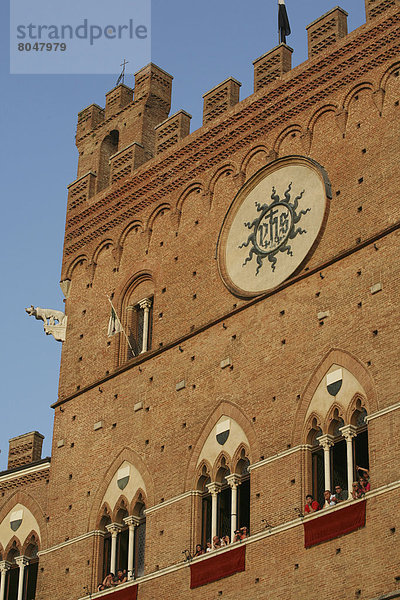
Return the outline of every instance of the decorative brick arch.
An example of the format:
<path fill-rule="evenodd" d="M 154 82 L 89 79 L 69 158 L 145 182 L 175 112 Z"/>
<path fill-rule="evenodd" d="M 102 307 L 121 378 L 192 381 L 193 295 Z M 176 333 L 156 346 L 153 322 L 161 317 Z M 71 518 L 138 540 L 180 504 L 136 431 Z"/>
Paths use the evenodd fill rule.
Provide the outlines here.
<path fill-rule="evenodd" d="M 359 381 L 366 393 L 371 412 L 375 412 L 379 409 L 375 384 L 366 367 L 360 360 L 348 352 L 340 349 L 332 349 L 315 369 L 308 382 L 302 395 L 296 414 L 292 431 L 292 447 L 303 443 L 304 426 L 304 422 L 307 411 L 314 394 L 323 377 L 332 365 L 336 364 L 345 368 Z"/>
<path fill-rule="evenodd" d="M 150 506 L 154 506 L 154 485 L 152 477 L 146 465 L 139 455 L 132 449 L 125 447 L 116 457 L 107 470 L 104 475 L 102 484 L 99 487 L 93 500 L 89 513 L 87 528 L 90 531 L 96 528 L 96 525 L 99 519 L 99 514 L 102 508 L 104 496 L 113 477 L 120 466 L 125 461 L 131 463 L 140 473 L 144 481 L 146 488 L 148 501 Z"/>
<path fill-rule="evenodd" d="M 254 457 L 259 455 L 259 444 L 253 426 L 250 422 L 247 417 L 237 405 L 229 401 L 222 401 L 211 414 L 203 427 L 193 448 L 186 472 L 185 481 L 185 491 L 194 489 L 197 484 L 198 469 L 196 467 L 199 457 L 205 442 L 211 431 L 221 417 L 224 415 L 233 419 L 243 430 L 246 435 L 250 445 L 249 454 L 249 459 L 251 463 Z"/>
<path fill-rule="evenodd" d="M 271 150 L 267 148 L 267 146 L 263 144 L 260 144 L 250 150 L 244 157 L 241 163 L 239 171 L 240 172 L 246 173 L 248 165 L 252 159 L 258 154 L 265 154 L 265 164 L 269 164 L 267 163 L 270 162 L 270 154 Z"/>
<path fill-rule="evenodd" d="M 175 213 L 178 218 L 177 220 L 179 225 L 181 215 L 183 206 L 188 196 L 195 192 L 199 194 L 203 192 L 204 194 L 203 184 L 197 181 L 193 182 L 183 190 L 178 199 L 176 204 Z"/>
<path fill-rule="evenodd" d="M 356 95 L 362 91 L 366 90 L 370 90 L 372 95 L 373 89 L 374 87 L 372 83 L 368 81 L 367 81 L 359 83 L 355 86 L 348 92 L 343 101 L 343 107 L 347 112 L 349 109 L 349 107 L 353 99 Z"/>
<path fill-rule="evenodd" d="M 330 112 L 334 114 L 336 114 L 338 108 L 336 105 L 332 104 L 327 104 L 318 108 L 312 115 L 309 121 L 307 128 L 312 134 L 314 131 L 315 126 L 318 120 L 324 115 Z"/>
<path fill-rule="evenodd" d="M 283 141 L 292 133 L 300 133 L 300 136 L 303 132 L 303 129 L 301 125 L 297 124 L 291 124 L 282 131 L 278 135 L 273 145 L 273 149 L 277 156 L 279 156 L 280 149 Z"/>
<path fill-rule="evenodd" d="M 225 176 L 234 175 L 237 173 L 237 168 L 232 162 L 228 162 L 219 167 L 212 175 L 206 188 L 208 193 L 213 197 L 216 185 L 220 178 L 225 175 Z"/>
<path fill-rule="evenodd" d="M 389 68 L 385 70 L 384 74 L 382 76 L 380 83 L 380 88 L 386 91 L 387 84 L 389 79 L 395 72 L 400 70 L 400 61 L 396 61 L 396 62 L 392 64 Z"/>
<path fill-rule="evenodd" d="M 40 539 L 41 547 L 46 549 L 48 542 L 46 516 L 44 510 L 35 498 L 26 492 L 20 490 L 13 494 L 0 511 L 0 524 L 16 505 L 20 504 L 29 510 L 35 518 L 39 528 L 38 534 Z"/>
<path fill-rule="evenodd" d="M 62 280 L 69 279 L 71 280 L 72 278 L 73 273 L 76 267 L 83 265 L 84 262 L 88 262 L 88 256 L 85 254 L 81 254 L 72 261 L 67 267 L 65 276 L 62 276 Z"/>
<path fill-rule="evenodd" d="M 106 239 L 99 243 L 95 249 L 92 255 L 90 263 L 91 262 L 97 264 L 97 261 L 100 254 L 103 250 L 106 250 L 113 247 L 114 243 L 112 239 Z"/>
<path fill-rule="evenodd" d="M 137 219 L 129 223 L 129 225 L 124 228 L 120 235 L 118 242 L 118 246 L 119 246 L 123 247 L 126 239 L 129 234 L 133 231 L 138 231 L 140 230 L 143 234 L 144 230 L 144 226 L 142 221 Z"/>

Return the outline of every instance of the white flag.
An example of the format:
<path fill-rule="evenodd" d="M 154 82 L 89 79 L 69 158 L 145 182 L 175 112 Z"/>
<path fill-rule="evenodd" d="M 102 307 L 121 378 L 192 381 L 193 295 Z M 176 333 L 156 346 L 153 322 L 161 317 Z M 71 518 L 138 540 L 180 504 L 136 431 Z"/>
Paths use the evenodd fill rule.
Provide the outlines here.
<path fill-rule="evenodd" d="M 113 307 L 111 309 L 111 314 L 108 327 L 108 337 L 111 337 L 120 332 L 124 330 L 123 329 L 120 321 Z"/>

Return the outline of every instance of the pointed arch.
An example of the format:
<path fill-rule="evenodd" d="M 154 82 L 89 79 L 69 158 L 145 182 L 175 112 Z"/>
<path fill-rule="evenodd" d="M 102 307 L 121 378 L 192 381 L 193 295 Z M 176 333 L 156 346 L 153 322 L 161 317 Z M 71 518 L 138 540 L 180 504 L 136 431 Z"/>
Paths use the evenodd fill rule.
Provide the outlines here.
<path fill-rule="evenodd" d="M 12 563 L 15 558 L 15 556 L 20 556 L 22 553 L 22 548 L 21 543 L 17 536 L 14 535 L 9 541 L 5 549 L 4 555 L 6 560 Z M 13 557 L 11 558 L 10 554 L 13 554 Z"/>
<path fill-rule="evenodd" d="M 345 422 L 351 424 L 356 424 L 352 423 L 354 415 L 357 411 L 360 412 L 364 409 L 368 415 L 369 412 L 367 399 L 360 393 L 356 393 L 353 397 L 347 409 L 345 418 Z"/>
<path fill-rule="evenodd" d="M 231 472 L 231 458 L 228 453 L 222 450 L 215 461 L 211 477 L 213 481 L 221 482 L 218 474 L 221 470 L 225 470 Z"/>
<path fill-rule="evenodd" d="M 292 446 L 298 445 L 302 443 L 304 428 L 304 422 L 308 408 L 315 392 L 326 372 L 335 364 L 345 368 L 357 379 L 362 386 L 367 396 L 371 412 L 377 411 L 379 407 L 378 402 L 375 384 L 366 366 L 356 357 L 347 351 L 335 348 L 330 350 L 315 369 L 308 382 L 302 395 L 296 414 L 292 431 Z"/>
<path fill-rule="evenodd" d="M 331 429 L 333 421 L 340 419 L 343 420 L 344 425 L 345 410 L 343 406 L 338 402 L 334 401 L 331 406 L 329 411 L 324 421 L 323 430 L 324 433 L 332 433 Z"/>
<path fill-rule="evenodd" d="M 34 547 L 35 546 L 37 547 L 36 554 L 40 549 L 40 539 L 36 531 L 32 530 L 28 535 L 25 540 L 22 546 L 22 554 L 26 556 L 31 557 L 30 549 L 30 546 Z"/>
<path fill-rule="evenodd" d="M 321 417 L 317 412 L 313 411 L 309 416 L 305 424 L 302 439 L 305 443 L 310 444 L 311 442 L 310 435 L 313 432 L 317 432 L 319 428 L 323 434 L 324 433 L 322 428 L 323 424 L 323 421 Z"/>
<path fill-rule="evenodd" d="M 138 505 L 142 505 L 147 508 L 147 500 L 146 493 L 140 488 L 139 487 L 130 505 L 129 513 L 132 515 L 136 516 L 140 516 L 142 515 L 138 514 Z"/>
<path fill-rule="evenodd" d="M 252 424 L 239 406 L 230 401 L 222 400 L 211 414 L 205 423 L 200 432 L 191 454 L 186 471 L 185 480 L 185 491 L 191 490 L 196 488 L 197 482 L 196 478 L 197 470 L 196 466 L 198 462 L 203 446 L 212 430 L 223 415 L 233 419 L 243 430 L 249 442 L 249 456 L 250 462 L 254 462 L 255 458 L 259 456 L 259 444 Z"/>
<path fill-rule="evenodd" d="M 109 519 L 110 524 L 112 521 L 112 512 L 111 508 L 107 502 L 104 502 L 100 509 L 96 523 L 95 529 L 97 530 L 101 530 L 103 531 L 105 527 L 104 525 L 105 521 Z"/>
<path fill-rule="evenodd" d="M 193 192 L 200 193 L 204 192 L 203 184 L 197 181 L 192 183 L 183 190 L 178 199 L 176 206 L 176 211 L 180 218 L 182 210 L 183 205 L 187 197 Z"/>
<path fill-rule="evenodd" d="M 131 463 L 137 470 L 140 474 L 145 484 L 147 495 L 150 507 L 154 505 L 154 485 L 152 477 L 147 466 L 140 456 L 131 448 L 125 446 L 116 456 L 105 473 L 103 479 L 102 483 L 97 490 L 96 494 L 93 499 L 89 512 L 87 525 L 88 531 L 95 529 L 103 499 L 112 479 L 120 466 L 125 461 Z"/>
<path fill-rule="evenodd" d="M 238 467 L 242 461 L 246 458 L 248 461 L 249 449 L 246 444 L 242 443 L 238 446 L 238 447 L 234 454 L 232 458 L 231 464 L 232 464 L 231 472 L 241 474 L 239 473 L 238 472 Z"/>
<path fill-rule="evenodd" d="M 30 511 L 35 519 L 39 528 L 38 534 L 42 547 L 47 547 L 48 542 L 47 533 L 47 529 L 46 516 L 45 512 L 37 500 L 32 496 L 26 492 L 19 490 L 14 493 L 3 506 L 0 512 L 0 524 L 18 503 Z"/>
<path fill-rule="evenodd" d="M 128 500 L 125 495 L 121 494 L 116 503 L 115 504 L 112 514 L 112 521 L 114 522 L 121 523 L 120 513 L 122 512 L 126 512 L 126 516 L 128 516 L 129 512 L 129 504 Z"/>

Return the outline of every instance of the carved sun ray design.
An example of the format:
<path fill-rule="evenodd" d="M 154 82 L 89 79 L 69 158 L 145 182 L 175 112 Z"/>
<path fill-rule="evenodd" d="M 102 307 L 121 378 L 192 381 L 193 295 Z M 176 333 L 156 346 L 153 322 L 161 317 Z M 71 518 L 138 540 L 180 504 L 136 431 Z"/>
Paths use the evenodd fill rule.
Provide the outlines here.
<path fill-rule="evenodd" d="M 304 215 L 312 210 L 311 208 L 303 209 L 298 212 L 299 200 L 303 198 L 304 190 L 291 201 L 292 182 L 290 182 L 282 199 L 277 195 L 275 187 L 272 188 L 271 203 L 262 204 L 255 202 L 257 212 L 261 214 L 251 222 L 244 222 L 245 227 L 252 231 L 245 242 L 240 245 L 240 249 L 251 245 L 248 255 L 243 264 L 243 268 L 255 255 L 257 264 L 256 276 L 263 265 L 264 258 L 268 258 L 272 271 L 275 271 L 278 253 L 285 253 L 290 256 L 294 256 L 289 241 L 302 234 L 307 233 L 305 229 L 296 226 Z"/>

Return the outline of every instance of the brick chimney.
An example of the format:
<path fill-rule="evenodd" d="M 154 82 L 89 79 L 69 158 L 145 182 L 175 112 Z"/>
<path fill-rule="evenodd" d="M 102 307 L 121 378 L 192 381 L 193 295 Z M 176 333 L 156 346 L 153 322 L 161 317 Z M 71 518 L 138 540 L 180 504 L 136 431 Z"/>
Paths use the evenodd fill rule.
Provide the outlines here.
<path fill-rule="evenodd" d="M 41 460 L 42 445 L 44 436 L 35 430 L 34 432 L 27 433 L 10 439 L 9 442 L 8 469 L 11 469 L 32 463 Z"/>

